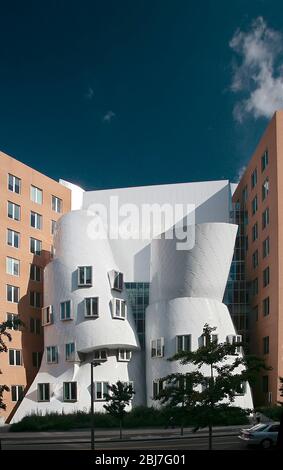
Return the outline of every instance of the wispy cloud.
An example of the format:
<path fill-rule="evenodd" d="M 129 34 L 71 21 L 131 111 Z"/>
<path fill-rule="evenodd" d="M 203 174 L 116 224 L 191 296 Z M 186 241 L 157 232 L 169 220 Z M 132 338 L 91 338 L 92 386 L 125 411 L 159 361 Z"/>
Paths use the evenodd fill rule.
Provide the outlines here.
<path fill-rule="evenodd" d="M 89 100 L 92 100 L 94 96 L 94 92 L 93 88 L 89 87 L 86 93 L 85 94 L 85 98 Z"/>
<path fill-rule="evenodd" d="M 240 63 L 234 63 L 231 90 L 235 93 L 241 93 L 243 97 L 235 106 L 233 111 L 234 117 L 237 121 L 242 122 L 247 115 L 251 115 L 255 118 L 263 117 L 270 118 L 277 109 L 283 107 L 283 63 L 282 59 L 283 43 L 283 39 L 281 33 L 268 27 L 265 21 L 262 17 L 258 17 L 252 22 L 249 30 L 245 32 L 239 29 L 235 33 L 229 44 L 232 49 L 240 58 Z"/>
<path fill-rule="evenodd" d="M 246 169 L 246 166 L 244 165 L 240 167 L 237 171 L 235 177 L 235 179 L 237 182 L 240 181 Z"/>
<path fill-rule="evenodd" d="M 103 122 L 110 123 L 112 120 L 116 115 L 112 110 L 110 110 L 103 116 L 102 120 Z"/>

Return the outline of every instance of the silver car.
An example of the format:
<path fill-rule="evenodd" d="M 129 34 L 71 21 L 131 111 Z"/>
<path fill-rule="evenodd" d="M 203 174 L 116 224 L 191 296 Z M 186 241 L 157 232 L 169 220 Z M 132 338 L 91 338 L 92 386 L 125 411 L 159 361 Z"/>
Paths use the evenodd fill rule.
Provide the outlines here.
<path fill-rule="evenodd" d="M 265 449 L 267 449 L 275 445 L 276 446 L 279 429 L 279 423 L 275 422 L 270 423 L 266 423 L 258 424 L 248 429 L 242 429 L 238 437 L 243 441 L 244 441 L 249 445 L 258 445 Z"/>

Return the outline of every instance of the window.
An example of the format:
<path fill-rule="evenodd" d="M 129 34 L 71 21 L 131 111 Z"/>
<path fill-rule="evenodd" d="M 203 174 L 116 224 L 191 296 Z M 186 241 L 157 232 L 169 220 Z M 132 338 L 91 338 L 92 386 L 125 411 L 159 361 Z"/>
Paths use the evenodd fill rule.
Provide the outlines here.
<path fill-rule="evenodd" d="M 40 282 L 41 280 L 41 267 L 34 264 L 31 264 L 30 267 L 30 280 Z"/>
<path fill-rule="evenodd" d="M 52 220 L 51 221 L 51 234 L 54 235 L 56 228 L 56 221 Z"/>
<path fill-rule="evenodd" d="M 30 306 L 37 308 L 41 308 L 41 293 L 36 291 L 30 291 Z"/>
<path fill-rule="evenodd" d="M 34 186 L 31 186 L 30 193 L 30 197 L 32 201 L 38 204 L 42 204 L 43 196 L 43 194 L 42 190 Z"/>
<path fill-rule="evenodd" d="M 20 385 L 12 385 L 11 388 L 11 396 L 12 402 L 18 402 L 22 400 L 23 399 L 24 391 L 24 386 Z"/>
<path fill-rule="evenodd" d="M 258 224 L 257 222 L 253 225 L 252 230 L 252 240 L 254 241 L 258 239 Z"/>
<path fill-rule="evenodd" d="M 52 195 L 52 210 L 58 213 L 61 213 L 62 211 L 62 201 L 61 199 L 57 197 Z"/>
<path fill-rule="evenodd" d="M 63 385 L 63 400 L 66 401 L 77 401 L 77 382 L 64 382 Z"/>
<path fill-rule="evenodd" d="M 248 197 L 248 190 L 247 185 L 243 188 L 242 195 L 243 203 L 245 203 L 247 201 Z"/>
<path fill-rule="evenodd" d="M 263 300 L 263 316 L 268 316 L 270 312 L 270 301 L 269 297 L 268 297 Z"/>
<path fill-rule="evenodd" d="M 227 343 L 232 344 L 242 343 L 242 336 L 240 335 L 228 335 L 227 338 Z M 236 354 L 237 353 L 241 353 L 241 346 L 237 346 L 235 349 Z"/>
<path fill-rule="evenodd" d="M 14 366 L 21 366 L 22 364 L 22 352 L 21 350 L 13 349 L 9 349 L 9 365 Z"/>
<path fill-rule="evenodd" d="M 264 258 L 269 255 L 270 248 L 269 237 L 267 237 L 263 242 L 263 258 Z"/>
<path fill-rule="evenodd" d="M 267 336 L 263 338 L 263 354 L 269 354 L 269 336 Z"/>
<path fill-rule="evenodd" d="M 14 220 L 19 221 L 20 219 L 20 206 L 16 204 L 9 201 L 8 202 L 8 217 Z"/>
<path fill-rule="evenodd" d="M 207 337 L 203 334 L 200 338 L 200 346 L 203 347 L 207 346 Z M 218 335 L 216 334 L 210 334 L 208 339 L 210 343 L 211 342 L 218 342 Z"/>
<path fill-rule="evenodd" d="M 252 213 L 253 215 L 257 212 L 258 208 L 258 200 L 256 195 L 252 201 Z"/>
<path fill-rule="evenodd" d="M 263 274 L 263 287 L 267 287 L 265 286 L 269 285 L 270 279 L 270 272 L 269 267 L 268 267 L 264 269 Z"/>
<path fill-rule="evenodd" d="M 106 361 L 107 359 L 107 351 L 105 350 L 96 350 L 94 351 L 93 360 L 96 361 Z"/>
<path fill-rule="evenodd" d="M 235 394 L 236 396 L 240 396 L 245 395 L 246 391 L 246 382 L 240 382 L 236 388 L 235 390 Z"/>
<path fill-rule="evenodd" d="M 131 360 L 131 358 L 132 354 L 130 350 L 124 349 L 118 349 L 118 355 L 117 360 L 119 361 L 123 361 L 127 362 Z"/>
<path fill-rule="evenodd" d="M 97 297 L 90 297 L 84 299 L 85 303 L 85 310 L 84 308 L 85 313 L 85 317 L 98 317 L 99 313 L 99 298 Z"/>
<path fill-rule="evenodd" d="M 164 384 L 163 381 L 159 379 L 160 380 L 154 380 L 153 383 L 153 398 L 156 399 L 160 393 L 164 388 Z"/>
<path fill-rule="evenodd" d="M 69 300 L 60 303 L 60 319 L 63 320 L 68 320 L 72 319 L 72 316 L 71 301 Z"/>
<path fill-rule="evenodd" d="M 79 287 L 88 286 L 92 286 L 92 266 L 80 266 L 82 267 L 78 267 L 78 285 Z"/>
<path fill-rule="evenodd" d="M 125 319 L 126 318 L 126 314 L 127 308 L 126 303 L 127 302 L 122 299 L 114 298 L 113 301 L 112 306 L 113 304 L 113 318 Z"/>
<path fill-rule="evenodd" d="M 255 278 L 252 282 L 251 286 L 252 288 L 252 295 L 254 296 L 258 294 L 258 278 Z"/>
<path fill-rule="evenodd" d="M 32 355 L 32 361 L 33 367 L 38 368 L 39 368 L 41 363 L 42 357 L 42 352 L 33 352 Z"/>
<path fill-rule="evenodd" d="M 50 384 L 48 383 L 38 383 L 37 388 L 37 400 L 40 402 L 49 402 L 50 400 Z"/>
<path fill-rule="evenodd" d="M 151 342 L 151 357 L 164 357 L 164 339 L 163 337 L 155 340 L 153 340 Z"/>
<path fill-rule="evenodd" d="M 262 172 L 264 171 L 268 164 L 269 155 L 268 154 L 268 150 L 266 150 L 261 158 L 261 168 Z"/>
<path fill-rule="evenodd" d="M 258 321 L 258 305 L 256 305 L 256 306 L 252 308 L 252 311 L 255 321 Z"/>
<path fill-rule="evenodd" d="M 53 323 L 53 310 L 52 306 L 47 306 L 42 309 L 42 325 L 48 325 L 52 323 Z"/>
<path fill-rule="evenodd" d="M 111 289 L 117 290 L 118 291 L 122 291 L 123 289 L 123 273 L 113 270 L 108 273 L 108 275 Z"/>
<path fill-rule="evenodd" d="M 105 395 L 108 394 L 108 382 L 95 382 L 94 385 L 94 400 L 97 401 L 101 401 L 105 400 Z"/>
<path fill-rule="evenodd" d="M 257 182 L 257 169 L 255 169 L 252 174 L 251 177 L 251 185 L 252 189 L 256 186 Z"/>
<path fill-rule="evenodd" d="M 35 212 L 31 211 L 30 216 L 30 223 L 31 227 L 38 229 L 41 229 L 42 227 L 42 215 L 39 214 Z"/>
<path fill-rule="evenodd" d="M 47 349 L 47 363 L 57 363 L 58 361 L 58 350 L 57 346 L 49 346 L 45 349 Z"/>
<path fill-rule="evenodd" d="M 262 186 L 262 200 L 266 200 L 264 199 L 268 196 L 269 190 L 269 180 L 270 179 L 266 178 Z"/>
<path fill-rule="evenodd" d="M 40 334 L 41 332 L 41 324 L 40 319 L 35 318 L 31 317 L 30 320 L 30 331 L 31 333 Z"/>
<path fill-rule="evenodd" d="M 7 313 L 7 320 L 10 324 L 9 329 L 16 331 L 20 330 L 20 325 L 16 322 L 18 322 L 18 318 L 19 318 L 17 314 L 11 313 Z"/>
<path fill-rule="evenodd" d="M 264 212 L 262 214 L 262 228 L 264 229 L 269 223 L 269 208 L 266 208 Z"/>
<path fill-rule="evenodd" d="M 10 285 L 7 285 L 7 301 L 10 302 L 17 303 L 19 302 L 20 292 L 20 291 L 19 287 L 14 286 Z"/>
<path fill-rule="evenodd" d="M 177 353 L 183 351 L 191 351 L 191 336 L 190 334 L 188 335 L 180 335 L 176 336 L 176 351 Z"/>
<path fill-rule="evenodd" d="M 262 378 L 262 390 L 264 393 L 268 393 L 269 389 L 269 379 L 268 375 L 264 375 Z"/>
<path fill-rule="evenodd" d="M 65 344 L 65 357 L 66 361 L 74 361 L 75 359 L 75 344 L 76 343 L 73 342 Z"/>
<path fill-rule="evenodd" d="M 20 272 L 20 261 L 16 259 L 10 257 L 6 257 L 6 273 L 11 275 L 18 276 L 19 276 Z"/>
<path fill-rule="evenodd" d="M 20 194 L 21 190 L 21 179 L 11 174 L 8 174 L 8 190 L 17 194 Z"/>
<path fill-rule="evenodd" d="M 7 244 L 10 246 L 17 248 L 19 248 L 20 242 L 20 234 L 17 232 L 13 230 L 9 229 L 7 229 Z"/>
<path fill-rule="evenodd" d="M 258 254 L 258 250 L 257 250 L 253 253 L 252 258 L 252 263 L 254 270 L 258 265 L 258 261 L 259 259 Z"/>
<path fill-rule="evenodd" d="M 36 255 L 40 256 L 41 254 L 42 246 L 42 242 L 40 240 L 32 238 L 30 238 L 30 252 Z"/>

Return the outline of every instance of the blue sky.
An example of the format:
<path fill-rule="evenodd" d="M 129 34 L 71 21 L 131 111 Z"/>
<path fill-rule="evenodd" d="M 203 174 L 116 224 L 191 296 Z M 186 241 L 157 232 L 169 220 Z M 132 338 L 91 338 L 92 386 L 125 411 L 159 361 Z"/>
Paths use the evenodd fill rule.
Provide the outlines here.
<path fill-rule="evenodd" d="M 283 105 L 283 69 L 281 65 L 283 22 L 281 1 L 269 0 L 196 1 L 186 0 L 146 0 L 18 1 L 12 1 L 1 4 L 0 53 L 0 149 L 55 179 L 61 177 L 90 189 L 228 178 L 234 180 L 248 160 L 273 111 Z"/>

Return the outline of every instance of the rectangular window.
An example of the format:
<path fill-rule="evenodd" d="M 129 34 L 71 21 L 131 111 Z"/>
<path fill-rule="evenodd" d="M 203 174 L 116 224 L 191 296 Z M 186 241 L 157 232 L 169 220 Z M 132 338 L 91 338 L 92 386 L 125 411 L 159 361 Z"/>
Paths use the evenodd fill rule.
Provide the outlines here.
<path fill-rule="evenodd" d="M 151 341 L 151 357 L 164 357 L 164 338 L 162 337 L 158 339 L 156 339 Z"/>
<path fill-rule="evenodd" d="M 262 390 L 264 393 L 268 393 L 269 389 L 269 379 L 268 375 L 264 375 L 262 378 Z"/>
<path fill-rule="evenodd" d="M 45 349 L 47 349 L 47 363 L 58 363 L 58 350 L 57 346 L 49 346 Z"/>
<path fill-rule="evenodd" d="M 258 278 L 255 278 L 252 282 L 252 295 L 254 296 L 258 294 Z"/>
<path fill-rule="evenodd" d="M 259 258 L 258 255 L 258 250 L 257 250 L 253 253 L 252 258 L 252 263 L 254 270 L 258 265 Z"/>
<path fill-rule="evenodd" d="M 11 174 L 8 174 L 8 190 L 17 194 L 20 194 L 21 192 L 21 179 Z"/>
<path fill-rule="evenodd" d="M 264 258 L 269 255 L 270 248 L 269 237 L 267 237 L 263 242 L 263 258 Z"/>
<path fill-rule="evenodd" d="M 113 313 L 113 318 L 125 319 L 126 318 L 126 314 L 127 308 L 126 303 L 127 302 L 122 299 L 114 298 L 112 303 Z"/>
<path fill-rule="evenodd" d="M 19 287 L 14 286 L 10 285 L 7 285 L 7 301 L 9 302 L 18 303 L 19 301 L 20 295 L 20 291 Z"/>
<path fill-rule="evenodd" d="M 30 267 L 30 280 L 38 282 L 42 281 L 41 280 L 41 267 L 34 264 L 31 264 Z"/>
<path fill-rule="evenodd" d="M 262 228 L 264 229 L 269 223 L 269 208 L 266 208 L 262 214 Z"/>
<path fill-rule="evenodd" d="M 265 286 L 269 285 L 270 279 L 270 271 L 269 267 L 268 267 L 264 269 L 263 274 L 263 287 L 267 287 Z"/>
<path fill-rule="evenodd" d="M 203 334 L 200 338 L 200 346 L 202 347 L 206 347 L 207 345 L 207 336 L 206 336 Z M 210 334 L 208 339 L 209 343 L 214 342 L 218 343 L 218 335 L 216 334 Z"/>
<path fill-rule="evenodd" d="M 107 359 L 107 351 L 105 350 L 95 350 L 93 356 L 93 360 L 96 361 L 106 361 Z"/>
<path fill-rule="evenodd" d="M 253 225 L 252 230 L 252 240 L 254 241 L 258 239 L 258 224 L 257 222 Z"/>
<path fill-rule="evenodd" d="M 6 257 L 6 273 L 11 275 L 18 276 L 20 275 L 20 261 L 16 259 L 10 257 Z"/>
<path fill-rule="evenodd" d="M 123 273 L 115 271 L 114 274 L 114 282 L 113 289 L 120 291 L 124 290 L 123 289 Z"/>
<path fill-rule="evenodd" d="M 253 215 L 257 212 L 258 208 L 258 201 L 257 194 L 252 201 L 252 213 Z"/>
<path fill-rule="evenodd" d="M 257 182 L 257 169 L 255 169 L 252 174 L 251 177 L 251 185 L 252 189 L 256 186 Z"/>
<path fill-rule="evenodd" d="M 184 351 L 191 351 L 191 336 L 190 334 L 188 335 L 180 335 L 176 336 L 176 352 L 178 353 Z"/>
<path fill-rule="evenodd" d="M 14 220 L 19 221 L 20 219 L 20 206 L 12 202 L 8 201 L 8 206 L 7 204 L 8 211 L 7 216 L 8 214 L 8 217 Z"/>
<path fill-rule="evenodd" d="M 42 309 L 42 324 L 43 326 L 48 325 L 53 323 L 53 308 L 50 304 L 50 306 L 47 306 Z"/>
<path fill-rule="evenodd" d="M 242 335 L 228 335 L 227 338 L 227 343 L 231 344 L 235 344 L 242 343 Z M 236 354 L 237 353 L 241 353 L 241 346 L 237 346 L 235 349 Z"/>
<path fill-rule="evenodd" d="M 118 355 L 117 360 L 120 361 L 129 362 L 131 359 L 132 354 L 130 350 L 124 349 L 118 349 Z"/>
<path fill-rule="evenodd" d="M 43 191 L 40 189 L 34 186 L 31 186 L 30 191 L 30 197 L 32 201 L 38 204 L 42 204 L 43 198 Z"/>
<path fill-rule="evenodd" d="M 51 234 L 54 235 L 56 228 L 56 221 L 52 220 L 51 221 Z"/>
<path fill-rule="evenodd" d="M 85 313 L 85 317 L 98 317 L 99 313 L 99 298 L 97 297 L 90 297 L 84 299 L 85 303 L 85 310 L 84 308 Z"/>
<path fill-rule="evenodd" d="M 50 384 L 48 383 L 38 383 L 37 388 L 37 396 L 38 402 L 49 402 L 50 400 Z"/>
<path fill-rule="evenodd" d="M 101 401 L 105 400 L 105 396 L 108 392 L 108 382 L 95 382 L 94 385 L 94 400 L 97 401 Z"/>
<path fill-rule="evenodd" d="M 39 214 L 35 212 L 31 211 L 30 216 L 30 223 L 31 227 L 38 229 L 42 229 L 42 215 Z"/>
<path fill-rule="evenodd" d="M 41 308 L 41 293 L 36 291 L 30 291 L 30 306 L 37 308 Z"/>
<path fill-rule="evenodd" d="M 40 319 L 35 318 L 31 317 L 30 320 L 30 331 L 31 333 L 40 334 L 41 332 L 41 324 Z"/>
<path fill-rule="evenodd" d="M 12 385 L 11 388 L 11 396 L 12 402 L 18 402 L 22 400 L 23 399 L 24 391 L 24 386 L 20 385 Z"/>
<path fill-rule="evenodd" d="M 269 180 L 270 179 L 266 178 L 262 186 L 262 200 L 265 200 L 268 195 L 269 191 Z"/>
<path fill-rule="evenodd" d="M 39 240 L 31 237 L 30 240 L 30 252 L 34 254 L 39 256 L 41 255 L 42 247 L 42 242 Z"/>
<path fill-rule="evenodd" d="M 60 303 L 60 319 L 63 320 L 68 320 L 72 319 L 72 316 L 71 301 L 69 300 Z"/>
<path fill-rule="evenodd" d="M 263 338 L 263 354 L 269 354 L 269 336 L 267 336 Z"/>
<path fill-rule="evenodd" d="M 16 331 L 20 330 L 20 325 L 17 323 L 19 318 L 18 314 L 11 313 L 7 313 L 7 320 L 10 324 L 9 329 Z"/>
<path fill-rule="evenodd" d="M 164 385 L 162 380 L 158 379 L 160 380 L 154 380 L 153 383 L 153 398 L 155 399 L 159 396 L 160 392 L 164 389 Z"/>
<path fill-rule="evenodd" d="M 9 229 L 7 229 L 7 244 L 12 247 L 19 248 L 20 242 L 20 234 L 17 232 L 13 230 Z"/>
<path fill-rule="evenodd" d="M 57 197 L 52 195 L 52 210 L 58 213 L 61 213 L 62 211 L 62 201 L 61 199 Z"/>
<path fill-rule="evenodd" d="M 268 164 L 269 155 L 268 154 L 268 150 L 266 150 L 261 158 L 261 166 L 262 172 L 264 171 Z"/>
<path fill-rule="evenodd" d="M 85 287 L 83 286 L 89 287 L 87 286 L 92 286 L 92 266 L 82 266 L 78 267 L 78 286 L 81 287 Z"/>
<path fill-rule="evenodd" d="M 65 344 L 65 357 L 66 361 L 74 361 L 75 359 L 75 344 L 76 343 L 73 342 Z"/>
<path fill-rule="evenodd" d="M 77 382 L 64 382 L 63 385 L 63 400 L 66 401 L 73 401 L 71 402 L 77 401 Z"/>
<path fill-rule="evenodd" d="M 9 365 L 14 366 L 21 366 L 22 364 L 22 351 L 17 349 L 9 349 Z"/>
<path fill-rule="evenodd" d="M 270 301 L 269 297 L 268 297 L 263 300 L 263 316 L 268 316 L 270 312 Z"/>
<path fill-rule="evenodd" d="M 42 352 L 33 352 L 32 355 L 32 361 L 33 367 L 38 368 L 39 368 L 41 363 L 42 357 Z"/>

